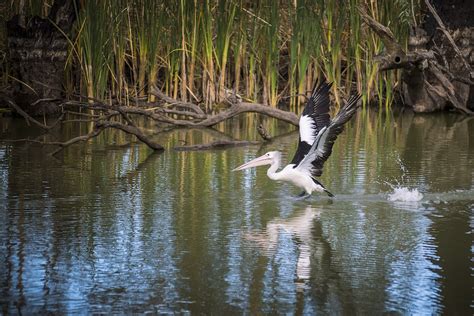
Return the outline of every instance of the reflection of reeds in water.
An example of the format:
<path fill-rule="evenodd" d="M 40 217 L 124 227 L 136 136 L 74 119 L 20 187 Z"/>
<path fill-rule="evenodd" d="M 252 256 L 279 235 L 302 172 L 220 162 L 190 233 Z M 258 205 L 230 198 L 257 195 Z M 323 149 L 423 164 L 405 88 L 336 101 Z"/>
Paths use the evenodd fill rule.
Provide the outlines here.
<path fill-rule="evenodd" d="M 275 106 L 283 98 L 294 108 L 305 100 L 300 95 L 310 90 L 315 80 L 323 74 L 335 83 L 333 90 L 337 103 L 355 87 L 363 94 L 363 101 L 378 100 L 380 106 L 389 105 L 393 97 L 392 88 L 398 81 L 397 75 L 378 73 L 374 58 L 383 48 L 381 41 L 361 23 L 357 8 L 364 5 L 372 16 L 391 28 L 402 44 L 406 43 L 410 23 L 415 23 L 419 0 L 374 1 L 362 0 L 338 1 L 334 0 L 299 0 L 290 2 L 268 1 L 179 0 L 92 1 L 81 1 L 73 44 L 77 53 L 73 62 L 81 72 L 81 91 L 90 96 L 103 98 L 109 90 L 117 97 L 148 96 L 150 87 L 155 83 L 170 95 L 185 100 L 201 101 L 210 107 L 222 101 L 229 89 L 234 89 L 245 98 Z M 45 12 L 48 1 L 29 1 L 26 12 Z M 17 5 L 12 10 L 21 10 Z"/>

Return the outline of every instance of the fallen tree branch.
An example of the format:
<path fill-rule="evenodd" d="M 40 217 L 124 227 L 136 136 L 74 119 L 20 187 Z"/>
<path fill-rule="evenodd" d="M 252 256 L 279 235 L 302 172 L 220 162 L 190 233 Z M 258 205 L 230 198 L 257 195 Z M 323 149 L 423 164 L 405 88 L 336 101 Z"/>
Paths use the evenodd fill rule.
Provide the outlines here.
<path fill-rule="evenodd" d="M 30 125 L 30 122 L 39 127 L 45 130 L 49 130 L 53 128 L 63 119 L 65 113 L 61 113 L 60 117 L 51 125 L 46 125 L 38 121 L 20 108 L 22 107 L 19 106 L 12 100 L 8 97 L 4 95 L 1 95 L 2 99 L 9 105 L 9 107 L 15 111 L 25 119 L 28 125 Z"/>
<path fill-rule="evenodd" d="M 89 109 L 114 111 L 118 105 L 125 113 L 144 115 L 156 121 L 180 126 L 201 127 L 210 127 L 235 116 L 242 113 L 251 112 L 262 114 L 271 117 L 287 122 L 298 127 L 299 122 L 296 114 L 258 103 L 241 102 L 233 103 L 229 109 L 214 115 L 208 115 L 196 104 L 188 102 L 182 102 L 174 99 L 166 95 L 155 86 L 149 92 L 163 101 L 177 108 L 191 109 L 194 113 L 184 110 L 175 110 L 157 107 L 157 103 L 148 103 L 148 106 L 143 107 L 125 106 L 120 103 L 114 103 L 114 106 L 109 105 L 99 99 L 78 94 L 73 95 L 94 102 L 93 104 L 74 101 L 67 101 L 62 105 L 74 105 Z M 173 114 L 192 117 L 196 119 L 191 121 L 182 119 L 176 119 L 168 117 L 164 114 Z"/>
<path fill-rule="evenodd" d="M 7 142 L 24 142 L 37 143 L 43 145 L 50 145 L 59 146 L 59 148 L 51 153 L 51 155 L 55 155 L 61 151 L 65 148 L 79 142 L 84 142 L 99 135 L 102 131 L 108 128 L 112 128 L 121 130 L 127 133 L 135 136 L 141 141 L 151 148 L 156 151 L 163 151 L 164 149 L 161 145 L 149 139 L 140 129 L 135 126 L 126 125 L 118 122 L 108 121 L 102 121 L 96 123 L 93 131 L 85 135 L 78 136 L 71 139 L 65 142 L 47 142 L 36 140 L 27 139 L 7 140 L 1 140 Z"/>
<path fill-rule="evenodd" d="M 228 141 L 221 140 L 223 141 L 217 141 L 207 144 L 201 144 L 184 146 L 180 146 L 174 147 L 174 150 L 179 151 L 200 151 L 212 149 L 222 149 L 231 147 L 235 147 L 261 144 L 261 142 L 257 141 Z"/>
<path fill-rule="evenodd" d="M 89 140 L 99 135 L 103 130 L 103 128 L 100 128 L 96 126 L 93 131 L 85 135 L 78 136 L 71 139 L 65 142 L 56 144 L 56 143 L 51 145 L 57 145 L 61 147 L 51 153 L 51 155 L 55 155 L 67 147 L 77 143 L 80 142 L 84 142 Z"/>
<path fill-rule="evenodd" d="M 184 120 L 177 120 L 169 118 L 167 121 L 172 124 L 183 126 L 191 126 L 196 127 L 200 126 L 205 127 L 210 127 L 242 113 L 250 112 L 263 114 L 267 116 L 275 118 L 297 126 L 299 123 L 297 115 L 293 113 L 277 109 L 263 104 L 243 102 L 232 103 L 230 108 L 217 114 L 211 115 L 205 115 L 198 105 L 192 103 L 179 101 L 171 98 L 162 93 L 158 88 L 154 87 L 151 93 L 166 102 L 175 105 L 173 106 L 191 109 L 202 115 L 195 118 L 204 118 L 202 121 L 196 122 Z M 184 114 L 179 112 L 174 112 L 174 114 Z M 164 120 L 161 116 L 160 120 Z"/>
<path fill-rule="evenodd" d="M 401 46 L 397 41 L 395 37 L 389 28 L 383 25 L 377 21 L 371 16 L 369 14 L 366 7 L 360 5 L 358 8 L 360 14 L 365 23 L 370 26 L 373 31 L 380 37 L 386 48 L 390 52 L 399 52 L 402 54 L 404 54 L 403 50 Z"/>
<path fill-rule="evenodd" d="M 205 114 L 203 110 L 198 106 L 195 104 L 187 102 L 181 102 L 174 99 L 168 96 L 161 92 L 162 91 L 155 86 L 153 86 L 150 92 L 153 95 L 164 101 L 169 104 L 174 105 L 178 107 L 190 109 L 194 111 L 195 113 L 204 115 Z"/>
<path fill-rule="evenodd" d="M 204 120 L 191 126 L 204 126 L 209 127 L 240 114 L 248 112 L 252 113 L 258 113 L 284 121 L 293 125 L 298 126 L 299 122 L 298 117 L 295 113 L 285 111 L 265 105 L 254 103 L 241 102 L 234 104 L 227 110 L 211 116 Z"/>
<path fill-rule="evenodd" d="M 207 117 L 206 114 L 202 113 L 197 113 L 194 111 L 183 110 L 175 109 L 164 107 L 162 102 L 151 102 L 141 101 L 136 103 L 138 107 L 144 109 L 148 111 L 157 112 L 167 114 L 174 114 L 179 115 L 186 116 L 198 119 L 204 119 Z M 122 106 L 122 104 L 118 103 L 113 103 L 118 106 Z M 179 105 L 179 101 L 175 101 L 177 102 L 173 105 Z M 185 103 L 188 104 L 193 104 L 191 103 Z"/>
<path fill-rule="evenodd" d="M 174 119 L 164 115 L 152 111 L 148 111 L 145 109 L 134 107 L 127 107 L 123 106 L 119 109 L 126 113 L 144 115 L 156 121 L 180 126 L 197 127 L 210 127 L 243 113 L 248 113 L 252 112 L 261 114 L 281 120 L 296 126 L 299 124 L 298 116 L 294 113 L 281 110 L 268 106 L 260 104 L 243 102 L 241 103 L 234 104 L 226 110 L 213 115 L 208 116 L 203 120 L 194 120 Z"/>
<path fill-rule="evenodd" d="M 157 111 L 162 113 L 179 115 L 193 117 L 191 118 L 200 119 L 205 119 L 207 116 L 204 114 L 195 113 L 190 111 L 176 110 L 169 109 L 163 108 L 151 108 L 146 110 L 151 111 Z"/>
<path fill-rule="evenodd" d="M 184 127 L 211 127 L 219 123 L 232 118 L 242 113 L 254 112 L 282 120 L 298 127 L 299 120 L 296 114 L 261 104 L 244 102 L 232 103 L 230 107 L 223 111 L 216 114 L 205 114 L 196 104 L 178 101 L 166 96 L 157 89 L 153 93 L 163 101 L 172 104 L 172 109 L 163 108 L 156 102 L 134 106 L 123 105 L 115 99 L 107 103 L 95 98 L 86 97 L 87 102 L 71 100 L 63 102 L 60 106 L 62 110 L 61 118 L 56 123 L 61 121 L 65 124 L 71 122 L 94 123 L 94 130 L 90 133 L 73 138 L 65 142 L 34 142 L 46 145 L 55 145 L 60 147 L 52 153 L 54 155 L 69 146 L 78 142 L 86 141 L 98 135 L 107 128 L 117 129 L 137 137 L 137 139 L 156 151 L 163 151 L 164 147 L 150 139 L 136 123 L 135 116 L 141 116 L 157 122 Z M 254 142 L 226 139 L 207 144 L 175 147 L 176 150 L 203 150 L 260 144 L 261 142 Z M 53 128 L 37 121 L 15 104 L 11 107 L 26 119 L 45 129 Z M 80 119 L 74 118 L 62 121 L 63 116 L 68 113 L 82 117 Z M 91 113 L 82 113 L 74 112 L 77 107 L 89 111 L 95 111 Z M 120 116 L 122 121 L 112 119 Z M 178 118 L 173 117 L 178 114 Z"/>
<path fill-rule="evenodd" d="M 134 126 L 126 125 L 118 122 L 110 121 L 105 121 L 103 122 L 98 122 L 97 125 L 98 128 L 112 128 L 121 130 L 129 134 L 135 135 L 138 139 L 147 145 L 154 150 L 159 151 L 163 151 L 164 149 L 161 145 L 151 140 L 138 128 Z"/>

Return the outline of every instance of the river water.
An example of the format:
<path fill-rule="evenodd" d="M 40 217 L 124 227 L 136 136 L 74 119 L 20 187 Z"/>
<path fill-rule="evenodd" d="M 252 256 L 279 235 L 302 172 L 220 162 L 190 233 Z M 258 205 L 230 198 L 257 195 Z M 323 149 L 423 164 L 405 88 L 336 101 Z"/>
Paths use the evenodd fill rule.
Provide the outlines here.
<path fill-rule="evenodd" d="M 474 120 L 453 114 L 424 115 L 371 113 L 357 116 L 338 139 L 320 180 L 336 197 L 332 199 L 319 193 L 304 201 L 295 197 L 300 191 L 288 184 L 273 182 L 266 177 L 266 167 L 238 172 L 230 172 L 238 165 L 270 150 L 283 150 L 286 162 L 295 151 L 297 135 L 284 123 L 264 121 L 271 134 L 285 134 L 269 144 L 220 150 L 193 152 L 172 150 L 176 145 L 204 143 L 223 137 L 223 133 L 242 139 L 257 139 L 254 126 L 258 119 L 252 116 L 218 127 L 216 131 L 179 129 L 156 135 L 155 140 L 168 148 L 163 154 L 153 154 L 146 146 L 119 132 L 109 131 L 89 143 L 72 146 L 53 158 L 47 154 L 55 149 L 32 144 L 0 142 L 0 314 L 181 313 L 230 314 L 417 314 L 473 314 L 474 226 Z M 40 134 L 22 121 L 3 118 L 0 122 L 0 139 L 36 138 Z M 65 136 L 87 131 L 87 127 L 71 126 L 60 131 Z M 54 140 L 54 134 L 37 139 Z"/>

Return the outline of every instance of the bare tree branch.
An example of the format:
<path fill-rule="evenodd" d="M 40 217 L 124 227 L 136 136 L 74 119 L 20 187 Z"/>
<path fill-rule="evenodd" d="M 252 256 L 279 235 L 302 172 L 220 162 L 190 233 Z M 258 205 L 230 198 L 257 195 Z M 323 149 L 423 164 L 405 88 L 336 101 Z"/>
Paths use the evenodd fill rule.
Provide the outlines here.
<path fill-rule="evenodd" d="M 19 106 L 12 100 L 8 97 L 4 95 L 0 95 L 1 97 L 9 106 L 11 108 L 15 111 L 25 119 L 29 126 L 30 122 L 39 127 L 45 130 L 49 130 L 53 128 L 63 119 L 64 115 L 64 113 L 62 113 L 58 119 L 51 125 L 49 126 L 42 123 L 38 121 L 20 108 L 22 107 Z"/>
<path fill-rule="evenodd" d="M 261 104 L 253 103 L 242 102 L 242 103 L 233 104 L 229 109 L 223 112 L 213 115 L 202 121 L 193 126 L 212 126 L 240 114 L 248 112 L 258 113 L 284 121 L 293 125 L 298 126 L 299 122 L 298 117 L 295 113 L 285 111 L 275 108 Z"/>
<path fill-rule="evenodd" d="M 50 154 L 54 156 L 65 148 L 79 142 L 84 142 L 89 140 L 99 135 L 104 129 L 96 126 L 93 131 L 85 135 L 78 136 L 67 141 L 62 143 L 49 143 L 52 145 L 57 145 L 61 147 Z"/>
<path fill-rule="evenodd" d="M 117 129 L 132 135 L 155 151 L 164 151 L 163 147 L 148 136 L 136 124 L 135 116 L 141 116 L 157 122 L 169 124 L 174 126 L 191 127 L 210 127 L 243 113 L 251 112 L 258 113 L 281 120 L 297 126 L 298 118 L 296 114 L 261 104 L 242 102 L 233 103 L 228 109 L 216 114 L 205 114 L 198 105 L 188 102 L 183 102 L 170 98 L 157 89 L 154 89 L 154 94 L 163 102 L 170 104 L 173 108 L 165 108 L 162 103 L 155 102 L 151 103 L 141 102 L 140 106 L 126 106 L 115 99 L 107 103 L 95 98 L 86 98 L 87 102 L 71 100 L 61 103 L 62 115 L 55 125 L 60 121 L 64 124 L 72 122 L 94 123 L 94 130 L 90 133 L 73 138 L 65 142 L 43 142 L 24 139 L 20 141 L 39 143 L 43 145 L 54 145 L 60 147 L 51 154 L 56 154 L 65 148 L 76 143 L 86 141 L 97 136 L 104 130 L 108 128 Z M 175 150 L 202 150 L 259 144 L 262 142 L 252 141 L 244 141 L 229 139 L 225 139 L 206 144 L 176 147 Z M 34 119 L 8 98 L 7 101 L 11 101 L 11 107 L 26 119 L 44 129 L 52 128 Z M 63 116 L 69 114 L 78 115 L 82 118 L 74 118 L 62 121 Z M 95 114 L 79 112 L 74 111 L 78 107 L 86 111 L 94 110 Z M 120 116 L 123 121 L 111 119 Z"/>
<path fill-rule="evenodd" d="M 190 109 L 194 111 L 195 113 L 204 115 L 203 111 L 200 107 L 195 104 L 187 102 L 181 102 L 174 99 L 168 96 L 161 92 L 162 91 L 155 86 L 151 89 L 150 93 L 156 96 L 162 100 L 172 105 L 178 106 L 178 107 Z"/>

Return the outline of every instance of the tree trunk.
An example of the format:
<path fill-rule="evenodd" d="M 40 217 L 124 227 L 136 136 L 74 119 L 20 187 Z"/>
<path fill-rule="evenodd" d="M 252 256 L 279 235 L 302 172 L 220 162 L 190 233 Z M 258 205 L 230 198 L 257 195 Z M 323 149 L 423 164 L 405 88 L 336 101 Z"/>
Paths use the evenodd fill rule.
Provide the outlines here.
<path fill-rule="evenodd" d="M 381 72 L 391 69 L 402 69 L 402 78 L 401 93 L 404 103 L 412 108 L 416 112 L 429 112 L 453 109 L 466 114 L 474 114 L 474 18 L 474 2 L 459 0 L 425 0 L 423 8 L 426 14 L 423 24 L 418 27 L 413 27 L 409 42 L 408 50 L 405 52 L 396 40 L 390 30 L 370 17 L 364 9 L 360 10 L 363 19 L 381 38 L 385 45 L 386 51 L 379 58 Z"/>
<path fill-rule="evenodd" d="M 61 92 L 65 78 L 64 70 L 68 52 L 68 42 L 65 35 L 69 33 L 75 18 L 74 7 L 72 0 L 56 0 L 53 5 L 48 18 L 16 16 L 7 22 L 8 57 L 10 66 L 11 84 L 11 98 L 26 112 L 32 115 L 48 115 L 60 112 L 58 104 L 64 97 Z"/>

